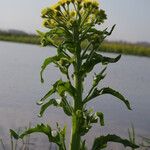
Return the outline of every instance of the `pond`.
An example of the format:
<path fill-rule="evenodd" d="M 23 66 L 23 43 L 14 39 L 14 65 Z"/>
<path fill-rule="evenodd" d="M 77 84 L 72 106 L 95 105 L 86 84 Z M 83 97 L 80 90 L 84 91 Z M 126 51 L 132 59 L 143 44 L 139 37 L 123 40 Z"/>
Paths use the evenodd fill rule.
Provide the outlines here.
<path fill-rule="evenodd" d="M 54 55 L 55 51 L 52 47 L 47 48 L 43 48 L 39 46 L 32 45 L 11 43 L 5 42 L 0 42 L 0 137 L 3 137 L 4 139 L 8 139 L 9 128 L 16 129 L 20 127 L 28 126 L 29 122 L 33 125 L 37 123 L 46 122 L 54 127 L 55 127 L 55 122 L 61 122 L 61 125 L 66 124 L 70 129 L 70 120 L 63 115 L 62 111 L 54 108 L 47 110 L 46 115 L 42 118 L 38 118 L 37 115 L 39 111 L 39 107 L 36 105 L 36 101 L 40 99 L 49 89 L 56 79 L 61 78 L 60 72 L 53 66 L 48 67 L 44 74 L 45 79 L 45 83 L 43 84 L 40 83 L 40 67 L 44 59 L 50 55 Z M 111 64 L 108 66 L 107 75 L 102 85 L 108 86 L 113 88 L 119 91 L 129 99 L 131 103 L 132 107 L 132 111 L 127 110 L 124 104 L 114 98 L 114 97 L 107 95 L 92 102 L 88 107 L 91 107 L 98 111 L 104 112 L 105 116 L 105 122 L 106 126 L 100 129 L 98 124 L 86 137 L 89 144 L 95 135 L 105 134 L 110 133 L 115 133 L 123 136 L 127 136 L 127 132 L 128 128 L 131 128 L 131 124 L 134 124 L 136 134 L 149 137 L 150 135 L 150 59 L 145 57 L 127 56 L 123 55 L 120 61 L 115 64 Z M 92 73 L 86 82 L 87 91 L 92 81 Z M 96 67 L 94 72 L 98 71 L 99 67 Z M 115 54 L 104 54 L 113 56 L 117 54 Z M 69 128 L 68 131 L 67 137 L 69 134 Z"/>

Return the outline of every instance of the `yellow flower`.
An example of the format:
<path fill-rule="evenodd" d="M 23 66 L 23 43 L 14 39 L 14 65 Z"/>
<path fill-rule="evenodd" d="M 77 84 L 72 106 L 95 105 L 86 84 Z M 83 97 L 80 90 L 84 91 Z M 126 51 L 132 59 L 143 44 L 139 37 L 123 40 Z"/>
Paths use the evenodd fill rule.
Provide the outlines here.
<path fill-rule="evenodd" d="M 84 3 L 91 2 L 91 0 L 83 0 Z"/>
<path fill-rule="evenodd" d="M 41 15 L 42 18 L 48 18 L 56 13 L 56 10 L 54 9 L 48 8 L 46 8 L 42 10 Z"/>
<path fill-rule="evenodd" d="M 70 17 L 75 17 L 76 15 L 76 11 L 71 11 L 70 13 Z"/>
<path fill-rule="evenodd" d="M 60 10 L 60 5 L 61 4 L 57 3 L 53 5 L 49 8 L 55 11 L 58 10 Z"/>
<path fill-rule="evenodd" d="M 67 0 L 60 0 L 58 3 L 63 6 L 69 1 Z"/>
<path fill-rule="evenodd" d="M 43 18 L 47 16 L 46 15 L 50 12 L 49 8 L 44 8 L 46 9 L 42 9 L 41 13 Z"/>

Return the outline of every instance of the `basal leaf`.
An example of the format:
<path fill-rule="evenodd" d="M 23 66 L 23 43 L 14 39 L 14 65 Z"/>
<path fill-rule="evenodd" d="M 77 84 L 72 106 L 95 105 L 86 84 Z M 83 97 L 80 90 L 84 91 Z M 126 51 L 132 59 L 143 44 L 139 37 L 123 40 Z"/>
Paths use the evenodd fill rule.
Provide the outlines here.
<path fill-rule="evenodd" d="M 92 149 L 93 150 L 100 150 L 107 147 L 107 143 L 110 142 L 114 142 L 123 144 L 125 147 L 137 148 L 140 147 L 132 143 L 126 139 L 123 139 L 116 135 L 111 135 L 109 134 L 105 136 L 101 136 L 95 139 Z"/>
<path fill-rule="evenodd" d="M 35 127 L 31 128 L 30 128 L 19 135 L 19 138 L 23 139 L 24 137 L 33 133 L 42 133 L 46 135 L 48 137 L 49 141 L 54 143 L 57 144 L 60 150 L 66 150 L 65 143 L 65 131 L 64 129 L 56 131 L 56 134 L 54 135 L 52 130 L 50 126 L 49 125 L 39 124 Z M 11 131 L 13 134 L 15 133 Z"/>
<path fill-rule="evenodd" d="M 20 135 L 19 137 L 22 139 L 25 138 L 23 137 L 33 133 L 40 133 L 38 132 L 46 134 L 50 140 L 51 138 L 52 140 L 52 135 L 51 131 L 52 131 L 50 126 L 42 124 L 38 124 L 36 127 L 32 128 L 30 128 L 21 134 Z"/>

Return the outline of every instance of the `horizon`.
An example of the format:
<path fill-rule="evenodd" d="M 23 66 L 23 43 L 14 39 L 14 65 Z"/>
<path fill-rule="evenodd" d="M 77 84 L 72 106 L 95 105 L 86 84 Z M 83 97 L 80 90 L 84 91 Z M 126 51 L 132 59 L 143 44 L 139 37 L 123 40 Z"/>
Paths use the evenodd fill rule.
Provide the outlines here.
<path fill-rule="evenodd" d="M 115 41 L 123 41 L 133 43 L 142 42 L 146 42 L 150 43 L 150 28 L 149 30 L 150 23 L 150 19 L 148 19 L 148 14 L 150 14 L 150 10 L 149 8 L 150 4 L 150 0 L 145 0 L 144 2 L 140 0 L 134 0 L 130 1 L 130 0 L 123 1 L 117 0 L 114 2 L 107 0 L 100 0 L 100 4 L 101 8 L 105 10 L 108 17 L 107 21 L 101 26 L 104 27 L 108 27 L 109 29 L 115 24 L 116 24 L 116 28 L 112 34 L 108 39 L 108 40 Z M 32 2 L 28 0 L 20 2 L 19 0 L 14 0 L 11 6 L 9 0 L 6 0 L 1 2 L 0 9 L 0 29 L 5 30 L 9 30 L 11 29 L 16 30 L 20 30 L 29 33 L 36 33 L 35 29 L 41 30 L 45 30 L 41 26 L 42 19 L 40 17 L 41 13 L 41 9 L 49 6 L 53 4 L 55 0 L 47 0 L 40 2 L 35 1 L 37 0 L 32 0 Z"/>
<path fill-rule="evenodd" d="M 37 35 L 38 37 L 38 33 L 36 32 L 37 33 L 27 32 L 23 30 L 15 29 L 8 29 L 6 30 L 0 29 L 0 35 L 2 31 L 3 32 L 8 34 L 21 35 L 23 34 L 28 35 Z M 104 41 L 113 42 L 120 43 L 135 44 L 140 44 L 144 45 L 142 44 L 150 46 L 150 42 L 144 41 L 140 41 L 134 42 L 122 40 L 115 40 L 107 39 Z"/>

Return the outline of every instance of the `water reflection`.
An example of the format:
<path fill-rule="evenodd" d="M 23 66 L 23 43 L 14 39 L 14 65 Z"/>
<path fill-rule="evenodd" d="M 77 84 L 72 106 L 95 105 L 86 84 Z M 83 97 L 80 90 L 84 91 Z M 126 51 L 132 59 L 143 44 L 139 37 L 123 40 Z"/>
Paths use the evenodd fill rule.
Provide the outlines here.
<path fill-rule="evenodd" d="M 45 84 L 41 85 L 39 75 L 40 67 L 44 59 L 49 55 L 53 55 L 55 51 L 51 48 L 42 48 L 38 46 L 10 43 L 4 42 L 0 42 L 0 134 L 7 138 L 9 128 L 17 128 L 28 125 L 29 122 L 35 123 L 44 121 L 49 123 L 55 128 L 55 122 L 61 122 L 62 125 L 67 123 L 70 129 L 70 120 L 64 116 L 61 110 L 56 110 L 53 108 L 49 109 L 44 117 L 45 118 L 38 118 L 36 114 L 38 114 L 39 109 L 36 105 L 36 101 L 43 96 L 56 79 L 61 77 L 60 73 L 51 65 L 44 75 L 46 79 Z M 134 124 L 137 134 L 149 136 L 150 134 L 150 113 L 149 109 L 150 103 L 150 92 L 150 59 L 145 57 L 123 56 L 121 60 L 115 65 L 109 65 L 107 72 L 107 76 L 101 86 L 110 86 L 124 94 L 131 102 L 133 111 L 128 111 L 124 104 L 112 97 L 107 95 L 93 101 L 88 107 L 93 107 L 97 111 L 103 111 L 105 115 L 106 122 L 106 126 L 100 129 L 98 125 L 89 133 L 86 137 L 90 144 L 91 140 L 96 134 L 98 135 L 104 133 L 118 133 L 118 131 L 120 135 L 127 135 L 127 128 L 130 128 L 131 122 Z M 86 86 L 88 90 L 92 81 L 91 80 L 92 76 L 89 76 L 87 80 Z M 101 68 L 96 67 L 94 71 L 95 72 Z M 68 132 L 67 138 L 69 135 L 69 129 Z"/>

